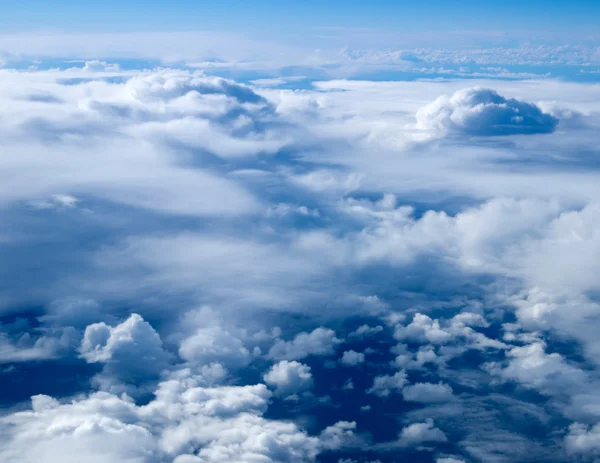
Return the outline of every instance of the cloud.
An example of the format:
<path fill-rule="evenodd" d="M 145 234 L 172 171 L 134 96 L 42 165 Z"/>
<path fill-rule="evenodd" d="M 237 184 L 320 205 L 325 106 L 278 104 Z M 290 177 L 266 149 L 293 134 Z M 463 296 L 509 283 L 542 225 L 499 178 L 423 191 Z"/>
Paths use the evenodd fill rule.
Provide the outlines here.
<path fill-rule="evenodd" d="M 521 101 L 511 98 L 505 98 L 492 89 L 476 87 L 455 92 L 451 97 L 443 96 L 420 109 L 416 114 L 418 130 L 480 136 L 491 136 L 525 134 L 552 133 L 558 124 L 558 119 L 549 114 L 543 113 L 541 109 L 534 104 Z"/>
<path fill-rule="evenodd" d="M 600 454 L 600 426 L 596 425 L 591 427 L 579 423 L 575 423 L 569 426 L 569 432 L 565 438 L 565 442 L 567 449 L 570 453 L 590 457 Z"/>
<path fill-rule="evenodd" d="M 167 368 L 169 361 L 169 354 L 164 350 L 159 334 L 142 317 L 134 313 L 124 322 L 113 327 L 109 326 L 102 322 L 87 326 L 79 350 L 81 355 L 88 363 L 100 363 L 104 365 L 102 373 L 96 379 L 103 389 L 115 391 L 142 382 L 158 378 L 163 369 Z"/>
<path fill-rule="evenodd" d="M 373 327 L 365 324 L 357 328 L 354 332 L 350 334 L 350 336 L 357 337 L 366 337 L 375 335 L 383 331 L 383 326 L 379 325 Z"/>
<path fill-rule="evenodd" d="M 91 60 L 85 62 L 83 68 L 80 70 L 88 72 L 117 72 L 121 70 L 119 64 L 110 64 L 105 61 L 97 60 Z"/>
<path fill-rule="evenodd" d="M 402 446 L 415 446 L 423 443 L 446 442 L 447 438 L 443 431 L 435 427 L 433 420 L 429 419 L 421 423 L 414 423 L 402 429 L 399 439 L 398 444 Z"/>
<path fill-rule="evenodd" d="M 3 432 L 0 441 L 0 457 L 7 462 L 26 462 L 41 461 L 47 463 L 75 461 L 121 461 L 140 463 L 153 463 L 165 460 L 215 462 L 237 461 L 244 462 L 312 461 L 319 450 L 319 439 L 308 436 L 293 424 L 267 420 L 261 416 L 266 408 L 270 394 L 264 385 L 237 387 L 207 388 L 196 386 L 194 377 L 188 376 L 159 383 L 155 399 L 143 406 L 137 406 L 125 397 L 118 397 L 108 393 L 96 393 L 63 405 L 48 396 L 36 396 L 33 400 L 33 410 L 5 415 L 0 422 Z"/>
<path fill-rule="evenodd" d="M 313 385 L 313 377 L 311 373 L 311 368 L 307 365 L 294 361 L 282 360 L 271 368 L 264 376 L 265 384 L 275 387 L 277 392 L 283 394 L 292 394 L 305 391 L 311 389 Z"/>
<path fill-rule="evenodd" d="M 319 452 L 327 452 L 325 459 L 369 460 L 414 457 L 415 446 L 426 460 L 464 454 L 481 461 L 523 461 L 531 455 L 559 460 L 596 455 L 598 336 L 598 250 L 597 161 L 598 89 L 591 85 L 552 81 L 476 81 L 481 88 L 494 87 L 498 93 L 462 89 L 466 81 L 369 82 L 360 80 L 319 82 L 301 90 L 258 88 L 197 72 L 167 69 L 144 71 L 102 70 L 103 64 L 89 64 L 88 70 L 0 71 L 0 128 L 5 156 L 0 156 L 1 191 L 0 260 L 12 264 L 0 270 L 0 395 L 5 412 L 0 421 L 0 461 L 69 461 L 71 449 L 79 460 L 160 463 L 315 461 Z M 415 130 L 414 115 L 439 95 L 454 93 L 425 118 L 429 129 Z M 499 134 L 503 120 L 524 117 L 507 128 L 506 137 L 470 137 Z M 416 144 L 417 135 L 430 132 L 440 137 Z M 31 411 L 18 405 L 33 394 Z M 339 366 L 364 364 L 360 373 Z M 374 415 L 381 417 L 381 427 L 372 427 Z M 303 400 L 283 400 L 297 393 Z M 513 136 L 545 132 L 543 136 Z"/>
<path fill-rule="evenodd" d="M 446 402 L 451 400 L 454 398 L 452 388 L 446 384 L 417 383 L 406 387 L 401 391 L 405 400 L 413 402 L 428 403 Z"/>
<path fill-rule="evenodd" d="M 514 347 L 507 353 L 508 363 L 504 369 L 493 363 L 488 366 L 493 374 L 497 374 L 507 379 L 518 381 L 523 384 L 539 390 L 543 393 L 550 393 L 567 389 L 576 390 L 578 385 L 582 384 L 586 379 L 583 371 L 571 365 L 559 353 L 545 353 L 546 346 L 542 341 L 519 347 Z"/>
<path fill-rule="evenodd" d="M 365 357 L 364 353 L 358 352 L 351 350 L 344 352 L 340 361 L 343 365 L 350 366 L 355 366 L 365 362 Z"/>
<path fill-rule="evenodd" d="M 276 340 L 274 344 L 269 351 L 269 357 L 276 359 L 298 360 L 310 356 L 315 356 L 332 355 L 337 345 L 341 342 L 336 336 L 334 331 L 323 327 L 319 327 L 309 333 L 305 332 L 300 333 L 291 341 Z"/>
<path fill-rule="evenodd" d="M 219 326 L 199 328 L 193 335 L 182 340 L 179 349 L 179 355 L 190 364 L 195 365 L 205 365 L 213 363 L 219 363 L 228 368 L 238 368 L 247 365 L 250 361 L 251 357 L 250 353 L 241 340 Z"/>
<path fill-rule="evenodd" d="M 7 333 L 0 332 L 0 364 L 46 360 L 56 358 L 74 349 L 79 339 L 77 331 L 70 327 L 53 330 L 48 330 L 48 332 L 36 337 L 31 335 L 27 332 L 21 332 L 16 339 L 12 339 Z"/>
<path fill-rule="evenodd" d="M 331 450 L 335 450 L 352 445 L 357 443 L 357 438 L 354 432 L 356 428 L 356 422 L 340 421 L 333 425 L 325 428 L 320 435 L 321 446 L 326 449 Z"/>
<path fill-rule="evenodd" d="M 371 388 L 367 390 L 367 393 L 377 395 L 381 397 L 388 397 L 391 393 L 400 391 L 406 384 L 408 382 L 406 373 L 404 371 L 400 371 L 392 375 L 383 375 L 375 377 Z"/>

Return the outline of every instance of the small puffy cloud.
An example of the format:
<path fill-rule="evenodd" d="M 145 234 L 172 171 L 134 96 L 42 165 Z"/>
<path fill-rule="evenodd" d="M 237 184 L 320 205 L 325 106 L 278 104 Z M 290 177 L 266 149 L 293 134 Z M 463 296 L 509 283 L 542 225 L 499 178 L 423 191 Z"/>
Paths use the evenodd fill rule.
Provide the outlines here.
<path fill-rule="evenodd" d="M 569 426 L 569 431 L 565 439 L 565 444 L 567 451 L 573 454 L 577 454 L 590 457 L 600 455 L 600 425 L 596 425 L 589 427 L 580 423 L 575 423 Z"/>
<path fill-rule="evenodd" d="M 352 337 L 356 337 L 359 338 L 372 336 L 377 334 L 383 331 L 383 327 L 380 325 L 374 326 L 370 326 L 366 324 L 362 325 L 349 335 Z"/>
<path fill-rule="evenodd" d="M 453 337 L 451 333 L 441 328 L 439 321 L 431 319 L 428 315 L 416 313 L 411 323 L 406 326 L 401 325 L 397 325 L 394 334 L 395 339 L 402 341 L 406 340 L 414 342 L 423 343 L 443 344 L 449 342 Z"/>
<path fill-rule="evenodd" d="M 364 363 L 365 359 L 364 353 L 357 352 L 353 350 L 349 350 L 344 352 L 342 357 L 340 361 L 343 365 L 348 366 L 355 366 Z"/>
<path fill-rule="evenodd" d="M 569 364 L 560 353 L 546 353 L 545 343 L 539 341 L 524 346 L 514 347 L 507 353 L 508 363 L 504 368 L 499 363 L 491 363 L 486 365 L 488 371 L 505 379 L 516 381 L 524 385 L 538 390 L 543 393 L 550 394 L 557 391 L 568 389 L 586 383 L 586 375 L 583 371 Z"/>
<path fill-rule="evenodd" d="M 48 200 L 34 201 L 30 202 L 31 206 L 38 209 L 70 209 L 75 208 L 80 201 L 79 199 L 73 196 L 64 194 L 54 194 Z"/>
<path fill-rule="evenodd" d="M 8 333 L 0 332 L 0 365 L 6 363 L 26 362 L 53 359 L 75 349 L 80 339 L 80 333 L 72 327 L 64 327 L 66 328 L 49 329 L 37 337 L 35 332 L 24 331 L 13 333 L 14 337 L 9 335 Z"/>
<path fill-rule="evenodd" d="M 438 356 L 432 346 L 421 346 L 417 352 L 411 352 L 405 344 L 398 344 L 392 349 L 394 353 L 398 354 L 394 362 L 397 367 L 408 370 L 422 369 L 426 366 L 439 366 L 445 364 L 445 358 L 442 356 Z"/>
<path fill-rule="evenodd" d="M 494 339 L 489 338 L 482 333 L 476 331 L 473 327 L 487 327 L 488 323 L 481 315 L 467 312 L 459 314 L 448 320 L 444 319 L 435 319 L 420 313 L 415 314 L 412 321 L 407 325 L 398 324 L 395 328 L 394 335 L 395 339 L 420 344 L 431 344 L 440 346 L 453 345 L 460 345 L 460 349 L 455 349 L 456 355 L 467 349 L 485 350 L 490 349 L 508 349 L 507 345 Z M 421 366 L 427 362 L 439 363 L 442 359 L 437 360 L 432 356 L 433 352 L 426 349 L 419 354 L 416 362 L 405 355 L 400 355 L 395 362 L 400 366 Z M 445 349 L 448 354 L 450 349 Z"/>
<path fill-rule="evenodd" d="M 491 136 L 525 134 L 549 133 L 554 131 L 559 121 L 553 116 L 542 111 L 537 105 L 512 98 L 505 98 L 493 90 L 479 87 L 475 87 L 457 91 L 450 97 L 442 96 L 419 110 L 416 115 L 418 129 L 438 133 L 453 133 L 480 136 Z"/>
<path fill-rule="evenodd" d="M 199 72 L 193 74 L 171 70 L 143 76 L 135 77 L 128 81 L 128 87 L 134 96 L 144 99 L 152 99 L 156 98 L 167 99 L 175 98 L 192 92 L 208 95 L 213 94 L 217 95 L 222 94 L 232 97 L 242 103 L 263 103 L 267 101 L 257 94 L 248 86 L 216 76 L 207 76 Z"/>
<path fill-rule="evenodd" d="M 356 438 L 354 431 L 356 428 L 356 422 L 340 421 L 326 428 L 321 432 L 320 437 L 321 446 L 328 450 L 336 450 L 356 443 Z"/>
<path fill-rule="evenodd" d="M 238 368 L 247 365 L 251 359 L 251 354 L 240 339 L 231 334 L 230 332 L 217 325 L 198 329 L 194 334 L 186 338 L 181 342 L 179 350 L 179 355 L 190 364 L 200 366 L 206 365 L 217 362 L 228 368 Z"/>
<path fill-rule="evenodd" d="M 81 357 L 90 363 L 100 363 L 104 364 L 103 372 L 96 378 L 104 388 L 120 387 L 120 384 L 138 384 L 147 380 L 156 379 L 163 369 L 168 365 L 169 355 L 163 348 L 161 339 L 157 332 L 139 314 L 132 314 L 125 322 L 113 327 L 102 322 L 90 325 L 86 329 L 81 343 L 80 350 Z"/>
<path fill-rule="evenodd" d="M 311 389 L 313 385 L 313 378 L 311 372 L 311 368 L 307 365 L 294 361 L 289 361 L 283 360 L 273 366 L 264 376 L 265 383 L 275 388 L 278 393 L 286 395 L 305 391 Z"/>
<path fill-rule="evenodd" d="M 402 391 L 404 399 L 411 402 L 430 403 L 446 402 L 453 399 L 453 393 L 452 389 L 449 385 L 441 383 L 437 384 L 429 383 L 417 383 L 417 384 L 406 386 Z"/>
<path fill-rule="evenodd" d="M 443 458 L 438 458 L 436 459 L 436 463 L 466 463 L 465 460 L 452 457 L 441 457 Z"/>
<path fill-rule="evenodd" d="M 388 375 L 376 376 L 374 379 L 373 386 L 367 390 L 368 393 L 377 395 L 381 397 L 388 397 L 392 392 L 396 392 L 402 389 L 407 384 L 407 376 L 404 371 L 400 371 L 392 375 Z"/>
<path fill-rule="evenodd" d="M 278 339 L 271 348 L 268 354 L 270 358 L 277 359 L 296 360 L 311 356 L 321 356 L 333 354 L 337 345 L 342 342 L 336 336 L 334 331 L 330 329 L 319 327 L 309 333 L 305 332 L 300 333 L 291 341 L 285 341 Z"/>
<path fill-rule="evenodd" d="M 32 410 L 39 413 L 45 410 L 52 409 L 60 406 L 60 402 L 52 397 L 47 395 L 39 394 L 40 395 L 35 395 L 31 397 Z"/>
<path fill-rule="evenodd" d="M 428 419 L 424 422 L 418 423 L 414 423 L 404 428 L 401 433 L 398 443 L 402 446 L 414 446 L 425 443 L 446 442 L 447 438 L 443 431 L 438 428 L 434 427 L 434 423 L 432 419 Z"/>
<path fill-rule="evenodd" d="M 120 67 L 117 63 L 111 64 L 105 61 L 95 60 L 89 60 L 91 61 L 86 61 L 82 69 L 83 71 L 90 72 L 116 72 L 120 71 Z"/>

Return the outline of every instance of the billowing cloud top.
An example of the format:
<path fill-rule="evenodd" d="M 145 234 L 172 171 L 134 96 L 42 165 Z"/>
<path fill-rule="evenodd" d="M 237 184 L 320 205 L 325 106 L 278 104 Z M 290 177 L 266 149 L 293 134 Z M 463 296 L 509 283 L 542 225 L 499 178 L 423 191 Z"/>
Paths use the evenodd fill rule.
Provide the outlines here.
<path fill-rule="evenodd" d="M 450 97 L 442 96 L 419 110 L 416 115 L 418 128 L 424 130 L 438 131 L 479 136 L 491 136 L 525 134 L 550 133 L 554 131 L 558 123 L 558 119 L 551 115 L 544 112 L 535 104 L 512 98 L 505 98 L 492 89 L 477 87 L 457 91 Z"/>

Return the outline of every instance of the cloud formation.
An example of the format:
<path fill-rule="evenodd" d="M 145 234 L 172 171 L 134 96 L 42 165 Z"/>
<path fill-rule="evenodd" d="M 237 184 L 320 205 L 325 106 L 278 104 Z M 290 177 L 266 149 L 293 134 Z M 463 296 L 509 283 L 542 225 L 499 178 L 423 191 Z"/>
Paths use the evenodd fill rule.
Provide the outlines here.
<path fill-rule="evenodd" d="M 416 115 L 418 129 L 426 131 L 461 134 L 479 136 L 492 136 L 526 134 L 550 133 L 554 131 L 559 121 L 553 116 L 544 112 L 534 104 L 511 98 L 505 98 L 492 89 L 476 87 L 457 91 L 450 97 L 442 96 L 419 110 Z"/>
<path fill-rule="evenodd" d="M 0 261 L 10 263 L 0 270 L 0 460 L 12 462 L 118 461 L 152 463 L 375 461 L 547 461 L 598 458 L 598 388 L 599 238 L 597 135 L 600 94 L 597 86 L 548 80 L 464 81 L 460 79 L 401 81 L 257 79 L 249 84 L 190 70 L 160 69 L 140 71 L 98 60 L 64 70 L 0 72 L 0 134 L 4 142 L 0 162 Z"/>

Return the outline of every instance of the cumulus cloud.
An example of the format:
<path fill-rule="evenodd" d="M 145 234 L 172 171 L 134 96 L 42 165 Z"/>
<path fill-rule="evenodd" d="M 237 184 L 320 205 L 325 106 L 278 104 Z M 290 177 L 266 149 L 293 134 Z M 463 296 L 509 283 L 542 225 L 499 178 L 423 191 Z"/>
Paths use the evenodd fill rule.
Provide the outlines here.
<path fill-rule="evenodd" d="M 413 402 L 427 403 L 446 402 L 453 399 L 453 393 L 452 389 L 449 385 L 440 383 L 439 384 L 425 383 L 417 383 L 406 387 L 401 391 L 405 400 Z"/>
<path fill-rule="evenodd" d="M 476 87 L 457 91 L 450 97 L 442 96 L 419 110 L 416 115 L 418 130 L 455 133 L 468 135 L 485 136 L 546 133 L 553 132 L 558 123 L 558 119 L 551 115 L 543 112 L 540 108 L 534 104 L 511 98 L 505 98 L 492 89 Z"/>
<path fill-rule="evenodd" d="M 388 397 L 391 393 L 400 391 L 408 382 L 406 373 L 404 371 L 400 371 L 392 375 L 383 375 L 375 377 L 371 388 L 367 390 L 368 393 L 377 395 L 381 397 Z"/>
<path fill-rule="evenodd" d="M 289 361 L 283 360 L 276 364 L 264 375 L 264 379 L 267 384 L 274 387 L 278 393 L 285 394 L 292 394 L 305 391 L 311 389 L 313 385 L 313 377 L 311 373 L 311 368 L 307 365 L 294 361 Z"/>
<path fill-rule="evenodd" d="M 343 365 L 350 366 L 355 366 L 365 362 L 365 357 L 364 353 L 358 352 L 351 350 L 344 352 L 340 361 Z"/>
<path fill-rule="evenodd" d="M 247 462 L 312 461 L 319 451 L 319 439 L 308 436 L 293 424 L 267 420 L 261 416 L 271 395 L 264 385 L 238 387 L 206 388 L 198 386 L 194 378 L 189 376 L 160 383 L 154 399 L 144 406 L 137 406 L 130 400 L 107 393 L 96 393 L 85 398 L 62 404 L 47 396 L 36 396 L 33 400 L 33 410 L 6 415 L 1 422 L 3 437 L 0 441 L 0 455 L 3 461 L 11 462 L 118 461 L 141 463 L 153 463 L 169 459 L 177 461 L 222 462 L 236 461 Z"/>
<path fill-rule="evenodd" d="M 583 424 L 575 423 L 569 426 L 568 434 L 565 438 L 565 443 L 568 451 L 572 453 L 590 457 L 596 456 L 600 454 L 600 425 L 589 427 Z"/>
<path fill-rule="evenodd" d="M 354 432 L 356 428 L 356 422 L 340 421 L 333 425 L 325 428 L 320 435 L 320 441 L 322 448 L 330 450 L 335 450 L 352 445 L 357 443 L 357 438 Z"/>
<path fill-rule="evenodd" d="M 538 389 L 542 392 L 548 393 L 566 388 L 571 388 L 586 381 L 586 374 L 581 370 L 571 365 L 558 353 L 546 353 L 546 345 L 542 342 L 536 342 L 531 344 L 512 348 L 507 354 L 509 359 L 506 367 L 493 363 L 488 366 L 491 372 L 499 375 L 504 378 L 517 381 L 527 386 Z"/>
<path fill-rule="evenodd" d="M 443 431 L 435 427 L 432 419 L 429 419 L 424 422 L 418 423 L 414 423 L 402 429 L 398 443 L 402 446 L 415 446 L 424 443 L 446 442 L 447 438 Z"/>
<path fill-rule="evenodd" d="M 383 331 L 384 327 L 380 325 L 374 326 L 370 326 L 365 324 L 357 328 L 354 332 L 350 333 L 350 336 L 357 337 L 366 337 L 375 335 Z"/>
<path fill-rule="evenodd" d="M 276 359 L 298 360 L 310 356 L 321 356 L 333 354 L 337 345 L 341 342 L 336 336 L 334 331 L 330 329 L 319 327 L 309 333 L 303 332 L 295 336 L 293 340 L 289 341 L 278 339 L 274 344 L 269 351 L 269 357 Z"/>
<path fill-rule="evenodd" d="M 102 322 L 90 325 L 86 328 L 80 347 L 81 356 L 89 363 L 100 363 L 104 365 L 102 374 L 96 378 L 103 388 L 110 390 L 137 384 L 141 382 L 158 378 L 161 371 L 167 367 L 169 360 L 169 355 L 163 348 L 162 341 L 157 332 L 138 314 L 132 314 L 126 321 L 113 327 L 109 326 Z"/>
<path fill-rule="evenodd" d="M 216 362 L 231 368 L 236 368 L 248 365 L 252 356 L 241 340 L 219 326 L 213 326 L 199 329 L 192 335 L 182 340 L 179 349 L 179 355 L 185 360 L 191 364 L 200 365 L 200 366 Z"/>
<path fill-rule="evenodd" d="M 596 164 L 598 88 L 555 81 L 487 81 L 480 88 L 461 90 L 465 81 L 370 82 L 357 80 L 320 82 L 305 90 L 259 89 L 219 77 L 181 70 L 123 71 L 102 62 L 89 62 L 81 69 L 0 73 L 0 128 L 5 156 L 0 156 L 0 205 L 6 220 L 0 221 L 0 260 L 11 263 L 0 275 L 0 391 L 5 412 L 0 421 L 0 460 L 11 462 L 115 461 L 161 463 L 314 461 L 322 450 L 330 460 L 370 461 L 393 448 L 401 460 L 416 447 L 442 462 L 464 453 L 480 461 L 524 461 L 530 454 L 561 459 L 596 457 L 598 336 L 598 196 Z M 369 441 L 373 416 L 381 414 L 385 430 L 400 438 L 383 444 Z M 33 393 L 32 410 L 15 412 L 12 407 Z M 486 140 L 469 136 L 548 134 Z M 422 134 L 438 136 L 435 143 L 414 143 Z M 572 113 L 580 120 L 553 131 Z M 370 362 L 358 371 L 339 367 L 363 364 L 367 355 Z M 455 95 L 427 104 L 442 93 Z M 302 394 L 303 401 L 279 400 Z M 215 310 L 189 310 L 207 304 Z M 565 437 L 564 424 L 574 422 Z"/>

